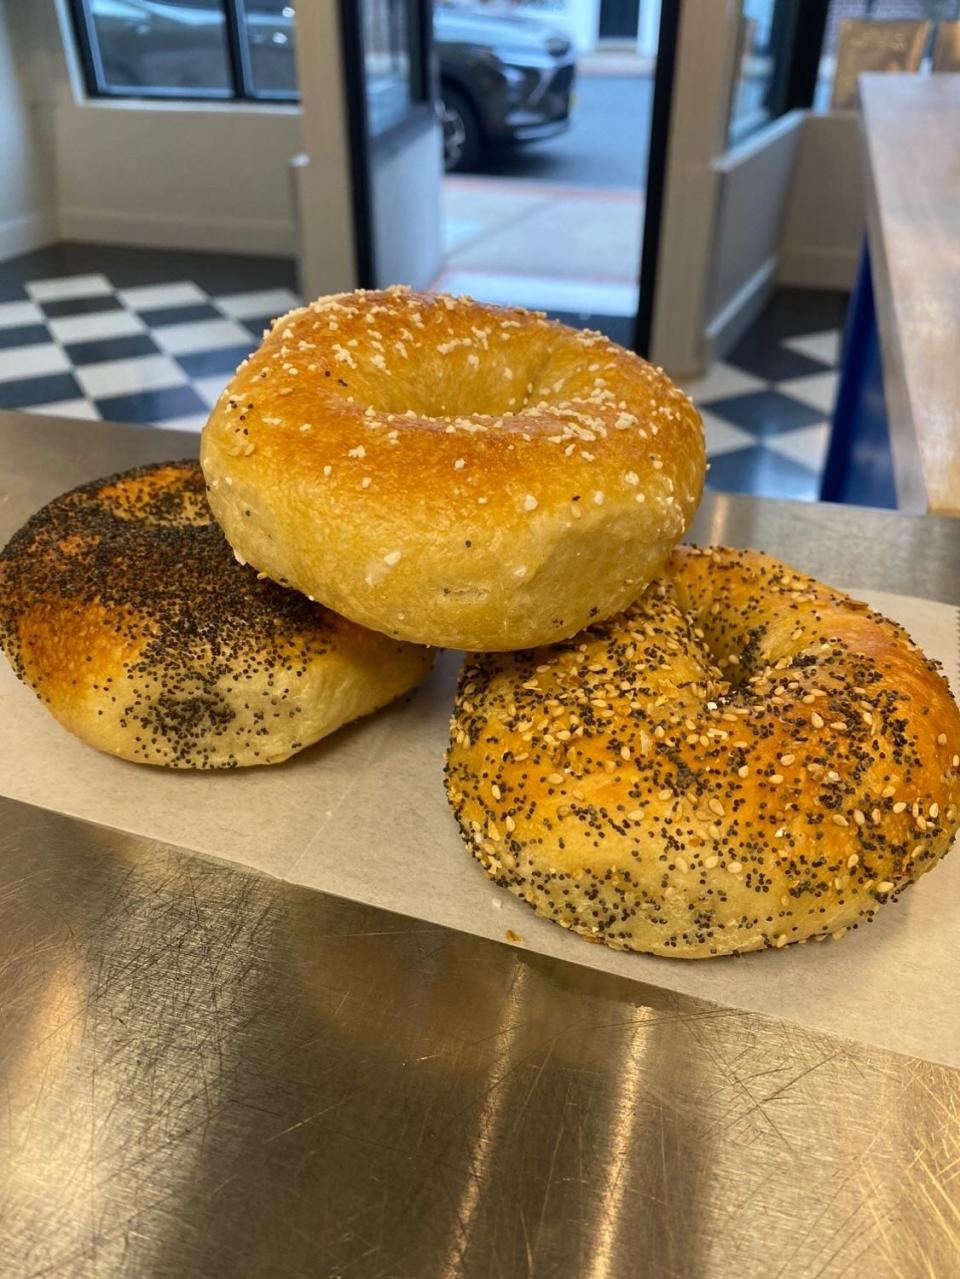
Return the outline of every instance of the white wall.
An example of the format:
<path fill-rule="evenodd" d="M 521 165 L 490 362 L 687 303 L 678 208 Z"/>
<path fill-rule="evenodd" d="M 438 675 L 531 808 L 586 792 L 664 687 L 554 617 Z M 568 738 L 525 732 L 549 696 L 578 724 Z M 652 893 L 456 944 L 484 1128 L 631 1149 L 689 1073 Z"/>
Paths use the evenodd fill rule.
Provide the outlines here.
<path fill-rule="evenodd" d="M 307 297 L 353 289 L 357 284 L 355 228 L 349 173 L 350 156 L 340 53 L 341 37 L 337 7 L 332 4 L 302 4 L 297 14 L 297 66 L 302 105 L 303 148 L 308 162 L 299 172 L 297 187 L 301 289 Z"/>
<path fill-rule="evenodd" d="M 24 8 L 14 0 L 0 0 L 0 259 L 29 251 L 56 238 L 56 196 L 48 115 L 38 99 L 25 46 L 29 34 L 23 24 Z"/>
<path fill-rule="evenodd" d="M 735 69 L 739 7 L 730 0 L 685 5 L 681 7 L 653 316 L 651 357 L 676 377 L 697 376 L 710 358 L 705 328 L 709 311 L 712 268 L 716 243 L 718 209 L 722 183 L 718 165 L 726 149 L 727 117 Z"/>
<path fill-rule="evenodd" d="M 861 145 L 858 115 L 850 111 L 806 115 L 786 208 L 780 255 L 778 283 L 805 287 L 850 289 L 853 283 L 864 235 L 864 201 Z"/>
<path fill-rule="evenodd" d="M 721 356 L 757 317 L 771 295 L 779 264 L 782 230 L 794 166 L 804 126 L 804 112 L 796 111 L 782 118 L 716 162 L 719 185 L 711 285 L 709 290 L 706 328 L 707 356 Z"/>
<path fill-rule="evenodd" d="M 60 231 L 63 238 L 156 246 L 272 254 L 295 252 L 295 243 L 289 161 L 300 148 L 300 117 L 297 108 L 245 108 L 239 106 L 77 102 L 61 91 L 54 109 L 57 181 L 60 195 Z"/>
<path fill-rule="evenodd" d="M 63 0 L 32 0 L 17 6 L 29 81 L 37 86 L 35 111 L 48 144 L 43 160 L 46 186 L 56 198 L 56 216 L 45 237 L 241 252 L 291 253 L 296 250 L 289 161 L 301 148 L 300 110 L 295 106 L 88 101 L 71 54 L 72 43 Z M 6 92 L 8 78 L 0 65 L 0 95 Z M 6 127 L 5 111 L 0 111 L 0 128 Z M 66 47 L 60 29 L 68 31 Z"/>

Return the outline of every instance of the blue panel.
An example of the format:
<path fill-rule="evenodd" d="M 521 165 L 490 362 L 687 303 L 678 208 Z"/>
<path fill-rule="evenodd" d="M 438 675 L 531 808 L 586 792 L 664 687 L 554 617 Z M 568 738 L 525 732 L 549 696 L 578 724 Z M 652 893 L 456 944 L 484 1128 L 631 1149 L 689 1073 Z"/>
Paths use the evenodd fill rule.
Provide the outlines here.
<path fill-rule="evenodd" d="M 868 249 L 864 246 L 856 287 L 851 299 L 845 331 L 841 375 L 821 492 L 822 500 L 895 509 L 897 504 L 882 376 L 882 368 Z"/>

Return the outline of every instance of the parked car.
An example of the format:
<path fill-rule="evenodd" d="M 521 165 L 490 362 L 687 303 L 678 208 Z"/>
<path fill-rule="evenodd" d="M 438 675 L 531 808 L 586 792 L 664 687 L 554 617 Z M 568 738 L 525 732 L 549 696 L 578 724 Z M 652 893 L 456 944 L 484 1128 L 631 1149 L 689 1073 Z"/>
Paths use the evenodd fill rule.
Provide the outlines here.
<path fill-rule="evenodd" d="M 569 126 L 576 61 L 572 41 L 545 20 L 519 12 L 443 0 L 434 8 L 434 37 L 439 70 L 445 168 L 449 170 L 472 169 L 498 147 L 536 140 L 554 135 Z M 90 9 L 95 47 L 92 63 L 100 66 L 103 86 L 109 93 L 143 92 L 224 96 L 232 94 L 221 5 L 214 0 L 92 0 Z M 256 93 L 290 98 L 295 96 L 294 7 L 286 0 L 260 0 L 246 8 L 247 53 Z"/>
<path fill-rule="evenodd" d="M 445 164 L 447 171 L 474 169 L 495 147 L 533 141 L 555 135 L 569 126 L 576 64 L 575 51 L 569 38 L 541 18 L 515 12 L 491 11 L 481 6 L 440 3 L 434 9 L 434 36 L 439 65 Z"/>

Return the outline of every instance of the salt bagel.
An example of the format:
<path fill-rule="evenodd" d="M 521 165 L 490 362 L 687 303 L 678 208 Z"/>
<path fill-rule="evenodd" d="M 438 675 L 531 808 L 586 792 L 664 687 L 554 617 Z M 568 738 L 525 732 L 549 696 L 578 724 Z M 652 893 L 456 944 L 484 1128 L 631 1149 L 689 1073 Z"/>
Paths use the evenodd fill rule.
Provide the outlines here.
<path fill-rule="evenodd" d="M 467 658 L 457 695 L 446 774 L 448 795 L 468 846 L 491 876 L 557 923 L 609 946 L 691 959 L 754 950 L 841 932 L 871 917 L 947 853 L 960 822 L 960 713 L 943 678 L 901 628 L 857 602 L 755 551 L 679 548 L 654 586 L 626 612 L 550 649 Z"/>
<path fill-rule="evenodd" d="M 280 761 L 353 719 L 385 704 L 415 685 L 430 666 L 430 652 L 369 632 L 238 564 L 207 508 L 200 465 L 192 461 L 149 466 L 86 485 L 58 498 L 30 518 L 0 554 L 0 642 L 15 671 L 65 727 L 99 749 L 132 761 L 181 768 L 225 768 Z"/>
<path fill-rule="evenodd" d="M 705 467 L 702 424 L 690 400 L 659 371 L 598 333 L 574 331 L 532 312 L 394 289 L 326 297 L 280 319 L 226 388 L 202 433 L 202 458 L 212 509 L 232 545 L 250 564 L 364 625 L 411 641 L 462 648 L 503 650 L 561 639 L 623 608 L 641 593 L 692 521 L 702 488 Z"/>

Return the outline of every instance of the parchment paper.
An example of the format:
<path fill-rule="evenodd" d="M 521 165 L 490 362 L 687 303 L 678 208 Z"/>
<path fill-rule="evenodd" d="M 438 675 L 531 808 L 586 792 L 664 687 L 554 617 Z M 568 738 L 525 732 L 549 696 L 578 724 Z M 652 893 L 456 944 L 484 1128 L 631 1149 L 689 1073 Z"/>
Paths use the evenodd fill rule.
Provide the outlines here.
<path fill-rule="evenodd" d="M 956 852 L 868 926 L 843 939 L 747 956 L 695 962 L 619 953 L 585 942 L 535 915 L 527 906 L 491 882 L 463 846 L 444 797 L 441 774 L 449 712 L 460 654 L 442 655 L 432 675 L 411 699 L 351 726 L 281 766 L 221 773 L 182 773 L 133 765 L 104 756 L 63 731 L 0 660 L 0 791 L 11 798 L 246 865 L 298 884 L 503 942 L 509 929 L 531 950 L 728 1005 L 764 1013 L 860 1041 L 960 1067 L 960 1007 L 956 995 L 960 925 L 960 856 Z M 946 605 L 870 591 L 859 595 L 906 627 L 927 653 L 942 662 L 956 692 L 960 687 L 959 610 Z"/>

